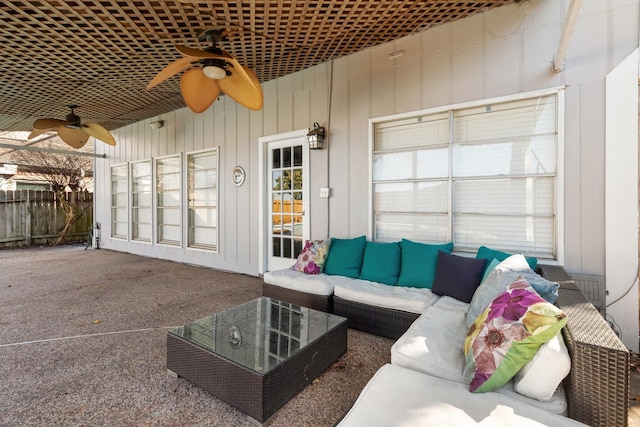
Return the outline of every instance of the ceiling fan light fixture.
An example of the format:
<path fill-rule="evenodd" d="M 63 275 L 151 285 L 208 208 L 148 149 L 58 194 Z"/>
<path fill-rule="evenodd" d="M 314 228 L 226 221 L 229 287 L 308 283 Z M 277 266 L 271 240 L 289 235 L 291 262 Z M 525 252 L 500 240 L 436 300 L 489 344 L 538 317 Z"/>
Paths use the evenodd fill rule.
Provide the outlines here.
<path fill-rule="evenodd" d="M 226 72 L 223 68 L 216 66 L 212 65 L 208 65 L 203 68 L 203 72 L 208 78 L 216 80 L 219 80 L 225 77 L 226 77 Z"/>

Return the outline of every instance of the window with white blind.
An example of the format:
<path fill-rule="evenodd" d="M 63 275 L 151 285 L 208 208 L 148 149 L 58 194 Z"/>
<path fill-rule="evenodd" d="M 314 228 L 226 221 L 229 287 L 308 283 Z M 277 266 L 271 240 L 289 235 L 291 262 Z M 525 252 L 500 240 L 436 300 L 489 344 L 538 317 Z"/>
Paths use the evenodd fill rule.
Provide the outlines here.
<path fill-rule="evenodd" d="M 111 167 L 111 237 L 127 239 L 128 219 L 128 164 L 116 165 Z"/>
<path fill-rule="evenodd" d="M 218 217 L 217 213 L 218 205 L 218 149 L 187 154 L 188 184 L 188 247 L 215 250 L 218 242 Z"/>
<path fill-rule="evenodd" d="M 510 252 L 521 252 L 542 258 L 557 259 L 558 251 L 557 203 L 559 135 L 558 129 L 561 91 L 525 99 L 509 100 L 409 117 L 374 121 L 373 161 L 372 172 L 374 239 L 378 241 L 393 241 L 403 238 L 430 243 L 452 241 L 456 251 L 473 252 L 483 245 Z"/>
<path fill-rule="evenodd" d="M 160 158 L 156 159 L 156 188 L 157 196 L 156 212 L 157 234 L 157 242 L 163 244 L 179 246 L 181 243 L 182 228 L 181 230 L 181 214 L 182 210 L 181 201 L 181 183 L 182 177 L 181 158 L 180 154 L 168 157 Z"/>
<path fill-rule="evenodd" d="M 131 164 L 131 191 L 132 195 L 131 206 L 131 216 L 132 226 L 131 235 L 133 240 L 151 242 L 152 216 L 152 182 L 151 161 L 146 161 L 136 162 Z"/>

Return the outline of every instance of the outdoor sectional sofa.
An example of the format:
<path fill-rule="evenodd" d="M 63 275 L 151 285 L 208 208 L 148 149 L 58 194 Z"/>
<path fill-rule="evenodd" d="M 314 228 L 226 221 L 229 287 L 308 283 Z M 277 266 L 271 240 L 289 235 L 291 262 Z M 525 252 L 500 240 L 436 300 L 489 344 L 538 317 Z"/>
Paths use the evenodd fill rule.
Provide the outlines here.
<path fill-rule="evenodd" d="M 490 424 L 503 422 L 517 425 L 574 425 L 573 420 L 590 425 L 607 426 L 627 426 L 629 398 L 629 353 L 608 324 L 560 266 L 535 265 L 535 260 L 482 248 L 474 258 L 452 255 L 453 245 L 426 245 L 406 240 L 396 243 L 399 252 L 393 245 L 369 242 L 361 238 L 308 242 L 293 268 L 264 273 L 263 295 L 344 316 L 350 327 L 396 339 L 391 351 L 391 363 L 380 368 L 341 422 L 340 426 L 434 423 L 445 418 L 449 425 L 465 425 L 471 421 Z M 468 327 L 467 318 L 475 318 L 479 307 L 495 298 L 495 283 L 513 282 L 514 278 L 537 284 L 536 293 L 555 300 L 555 306 L 564 314 L 562 333 L 540 346 L 536 358 L 505 384 L 485 393 L 469 392 L 469 372 L 463 372 L 470 357 L 463 354 Z"/>

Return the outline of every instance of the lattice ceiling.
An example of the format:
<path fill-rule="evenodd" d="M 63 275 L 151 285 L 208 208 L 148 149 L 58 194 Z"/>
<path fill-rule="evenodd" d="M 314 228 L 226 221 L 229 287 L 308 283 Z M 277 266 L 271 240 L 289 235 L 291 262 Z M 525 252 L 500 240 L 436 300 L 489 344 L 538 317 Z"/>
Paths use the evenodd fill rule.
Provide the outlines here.
<path fill-rule="evenodd" d="M 494 8 L 514 3 L 520 0 L 468 1 L 432 0 L 332 0 L 246 1 L 168 0 L 12 0 L 0 2 L 0 40 L 3 59 L 0 63 L 0 130 L 30 130 L 34 120 L 45 117 L 64 118 L 69 103 L 79 105 L 75 112 L 86 122 L 93 121 L 113 129 L 186 106 L 179 91 L 179 77 L 174 77 L 148 92 L 145 86 L 167 64 L 182 56 L 174 49 L 174 43 L 201 49 L 207 45 L 196 41 L 204 29 L 219 28 L 227 33 L 220 46 L 234 55 L 240 63 L 251 67 L 263 82 L 420 31 Z"/>

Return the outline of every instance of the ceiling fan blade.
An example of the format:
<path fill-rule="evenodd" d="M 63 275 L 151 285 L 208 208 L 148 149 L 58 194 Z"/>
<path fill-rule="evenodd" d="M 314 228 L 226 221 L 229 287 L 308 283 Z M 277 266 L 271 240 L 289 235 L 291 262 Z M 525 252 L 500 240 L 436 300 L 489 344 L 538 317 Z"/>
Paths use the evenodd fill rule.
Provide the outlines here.
<path fill-rule="evenodd" d="M 257 76 L 251 69 L 245 66 L 242 66 L 242 67 L 249 77 L 251 81 L 258 90 L 261 95 L 263 94 L 261 85 Z"/>
<path fill-rule="evenodd" d="M 78 149 L 83 147 L 87 142 L 90 136 L 90 135 L 81 129 L 72 129 L 65 126 L 60 126 L 57 131 L 60 138 L 66 143 L 72 147 Z"/>
<path fill-rule="evenodd" d="M 30 140 L 44 133 L 46 133 L 51 129 L 33 129 L 29 135 L 27 136 L 27 140 Z"/>
<path fill-rule="evenodd" d="M 158 73 L 147 86 L 147 90 L 148 90 L 154 87 L 158 84 L 171 77 L 185 70 L 191 66 L 194 61 L 193 58 L 188 57 L 184 57 L 177 60 L 170 64 Z"/>
<path fill-rule="evenodd" d="M 208 109 L 220 94 L 221 90 L 217 80 L 210 79 L 204 75 L 203 71 L 199 68 L 184 71 L 180 81 L 180 85 L 183 97 L 186 103 L 191 110 L 196 113 L 200 113 Z"/>
<path fill-rule="evenodd" d="M 257 90 L 262 91 L 260 84 L 254 72 L 250 70 L 250 74 L 246 71 L 250 69 L 249 68 L 241 65 L 232 55 L 225 51 L 222 52 L 227 56 L 226 60 L 232 65 L 232 71 L 236 71 L 239 75 L 241 77 L 249 82 L 255 86 Z M 253 77 L 250 75 L 252 73 Z"/>
<path fill-rule="evenodd" d="M 97 123 L 90 123 L 83 123 L 81 126 L 84 132 L 109 145 L 116 146 L 116 142 L 114 138 L 110 132 L 105 128 L 101 125 Z"/>
<path fill-rule="evenodd" d="M 234 67 L 230 76 L 225 77 L 217 82 L 224 93 L 240 104 L 252 110 L 260 110 L 263 105 L 263 96 L 261 88 L 256 76 L 254 81 L 247 72 L 248 68 L 246 70 L 238 64 L 238 68 Z M 242 73 L 236 71 L 240 69 Z"/>
<path fill-rule="evenodd" d="M 43 119 L 39 119 L 34 122 L 33 127 L 34 129 L 43 130 L 48 130 L 57 128 L 57 127 L 66 125 L 72 123 L 64 120 L 55 119 L 51 118 L 45 118 Z"/>
<path fill-rule="evenodd" d="M 215 58 L 227 59 L 231 56 L 229 54 L 223 51 L 223 55 L 218 55 L 213 53 L 202 50 L 179 45 L 176 45 L 175 48 L 186 57 L 197 58 Z"/>

